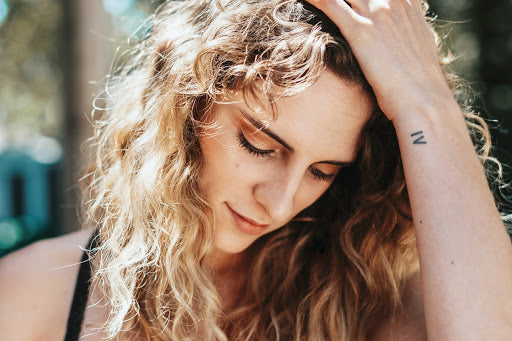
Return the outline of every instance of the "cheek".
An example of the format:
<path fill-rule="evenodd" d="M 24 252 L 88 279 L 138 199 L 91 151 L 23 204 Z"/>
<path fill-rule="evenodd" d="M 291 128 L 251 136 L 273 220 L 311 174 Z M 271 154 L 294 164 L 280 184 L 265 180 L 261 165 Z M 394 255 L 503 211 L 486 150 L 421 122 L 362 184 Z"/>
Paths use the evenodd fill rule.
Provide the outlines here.
<path fill-rule="evenodd" d="M 199 182 L 201 190 L 209 199 L 211 199 L 212 193 L 216 191 L 216 185 L 221 181 L 220 177 L 222 165 L 225 163 L 222 151 L 219 147 L 221 145 L 218 140 L 219 136 L 213 137 L 206 132 L 203 132 L 199 139 L 202 157 L 202 164 L 199 178 Z"/>
<path fill-rule="evenodd" d="M 330 183 L 314 180 L 309 180 L 313 182 L 305 187 L 297 194 L 296 199 L 296 210 L 297 210 L 296 214 L 300 212 L 306 208 L 310 206 L 322 196 L 327 190 L 330 186 Z"/>
<path fill-rule="evenodd" d="M 201 188 L 207 195 L 213 188 L 217 191 L 222 190 L 233 190 L 232 186 L 239 189 L 251 184 L 252 179 L 258 174 L 257 164 L 239 147 L 234 133 L 225 132 L 225 133 L 218 134 L 214 137 L 206 137 L 200 138 L 200 142 L 203 160 L 203 165 L 201 170 L 200 179 Z"/>

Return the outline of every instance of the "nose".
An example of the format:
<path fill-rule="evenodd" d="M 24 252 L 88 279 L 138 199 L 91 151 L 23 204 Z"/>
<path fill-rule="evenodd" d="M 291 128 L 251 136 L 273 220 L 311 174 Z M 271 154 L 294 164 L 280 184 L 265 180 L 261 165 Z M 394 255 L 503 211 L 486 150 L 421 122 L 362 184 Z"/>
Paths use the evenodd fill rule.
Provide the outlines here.
<path fill-rule="evenodd" d="M 287 221 L 291 218 L 295 211 L 295 198 L 301 184 L 304 172 L 299 169 L 287 172 L 274 172 L 268 176 L 265 180 L 258 183 L 253 190 L 253 194 L 257 202 L 261 204 L 274 222 L 282 222 Z M 278 177 L 276 173 L 282 173 Z"/>

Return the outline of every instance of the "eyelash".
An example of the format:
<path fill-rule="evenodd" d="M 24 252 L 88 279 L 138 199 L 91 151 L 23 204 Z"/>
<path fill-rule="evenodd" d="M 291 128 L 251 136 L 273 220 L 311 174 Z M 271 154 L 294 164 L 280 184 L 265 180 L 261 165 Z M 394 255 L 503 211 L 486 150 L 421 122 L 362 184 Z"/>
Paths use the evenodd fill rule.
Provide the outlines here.
<path fill-rule="evenodd" d="M 240 142 L 240 146 L 247 150 L 249 153 L 254 155 L 258 157 L 270 157 L 274 154 L 274 150 L 263 150 L 255 147 L 245 138 L 244 134 L 240 130 L 238 137 Z M 316 179 L 328 182 L 332 182 L 337 174 L 326 174 L 315 168 L 310 167 L 310 171 Z"/>
<path fill-rule="evenodd" d="M 239 140 L 240 142 L 240 146 L 244 148 L 250 153 L 258 157 L 269 157 L 273 155 L 274 151 L 272 150 L 265 150 L 259 149 L 255 147 L 245 138 L 244 134 L 240 131 L 238 135 Z"/>
<path fill-rule="evenodd" d="M 317 179 L 328 182 L 332 182 L 334 179 L 336 175 L 336 173 L 330 174 L 326 174 L 322 172 L 315 168 L 312 168 L 311 166 L 310 170 L 314 177 Z"/>

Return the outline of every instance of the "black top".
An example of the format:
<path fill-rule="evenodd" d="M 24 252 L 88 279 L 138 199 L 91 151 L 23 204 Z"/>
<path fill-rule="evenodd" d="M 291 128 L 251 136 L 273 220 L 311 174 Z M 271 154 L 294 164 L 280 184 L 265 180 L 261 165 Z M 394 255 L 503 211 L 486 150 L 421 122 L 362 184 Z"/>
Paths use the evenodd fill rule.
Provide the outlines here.
<path fill-rule="evenodd" d="M 89 290 L 91 275 L 91 265 L 88 251 L 95 247 L 96 237 L 97 232 L 95 231 L 89 240 L 88 244 L 83 253 L 77 278 L 71 307 L 68 319 L 66 333 L 64 341 L 78 341 L 80 334 L 84 317 L 86 306 L 88 299 Z"/>

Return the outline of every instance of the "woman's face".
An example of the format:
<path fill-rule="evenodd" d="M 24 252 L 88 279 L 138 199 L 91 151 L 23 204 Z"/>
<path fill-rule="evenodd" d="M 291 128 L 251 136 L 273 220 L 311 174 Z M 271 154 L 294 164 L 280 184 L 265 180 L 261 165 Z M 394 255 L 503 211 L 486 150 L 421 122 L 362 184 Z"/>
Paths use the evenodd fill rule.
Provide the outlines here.
<path fill-rule="evenodd" d="M 350 85 L 328 71 L 324 71 L 316 83 L 305 91 L 292 97 L 284 97 L 276 100 L 277 118 L 271 121 L 270 109 L 255 113 L 244 103 L 241 92 L 234 91 L 227 94 L 223 102 L 230 102 L 215 105 L 210 115 L 219 124 L 201 132 L 200 141 L 204 162 L 200 180 L 200 186 L 213 210 L 216 221 L 214 245 L 220 252 L 237 253 L 245 249 L 259 237 L 281 227 L 314 202 L 327 190 L 338 171 L 344 166 L 353 162 L 358 151 L 361 131 L 373 108 L 368 96 L 357 86 Z"/>

